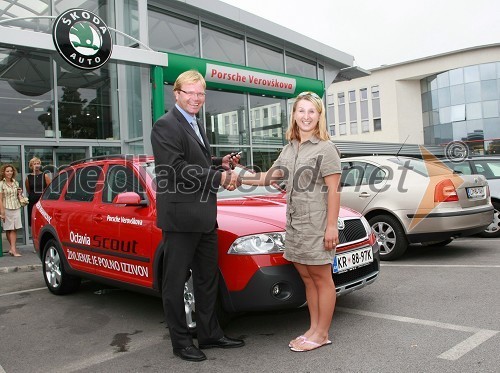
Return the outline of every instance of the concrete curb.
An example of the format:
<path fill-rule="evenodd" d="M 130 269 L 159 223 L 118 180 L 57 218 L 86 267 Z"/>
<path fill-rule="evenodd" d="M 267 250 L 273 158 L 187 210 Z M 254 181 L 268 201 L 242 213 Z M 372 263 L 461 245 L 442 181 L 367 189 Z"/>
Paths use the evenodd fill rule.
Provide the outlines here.
<path fill-rule="evenodd" d="M 42 266 L 41 264 L 33 264 L 29 265 L 12 266 L 8 267 L 0 267 L 0 273 L 1 273 L 24 272 L 41 270 Z"/>

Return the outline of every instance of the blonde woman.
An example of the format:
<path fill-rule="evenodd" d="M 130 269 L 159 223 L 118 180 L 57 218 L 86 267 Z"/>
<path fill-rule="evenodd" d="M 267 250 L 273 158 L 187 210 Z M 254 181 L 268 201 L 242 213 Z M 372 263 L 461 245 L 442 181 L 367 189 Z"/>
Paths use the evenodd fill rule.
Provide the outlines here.
<path fill-rule="evenodd" d="M 286 136 L 290 143 L 285 146 L 270 170 L 266 172 L 242 176 L 242 183 L 249 185 L 269 185 L 283 179 L 286 186 L 287 211 L 285 252 L 284 257 L 293 263 L 305 284 L 306 296 L 310 317 L 310 326 L 304 333 L 289 342 L 292 351 L 301 352 L 309 351 L 330 344 L 329 332 L 336 301 L 336 291 L 332 276 L 332 264 L 339 239 L 337 223 L 340 205 L 340 195 L 338 189 L 341 171 L 340 154 L 335 146 L 330 140 L 326 127 L 325 110 L 322 99 L 314 92 L 303 92 L 296 97 Z"/>
<path fill-rule="evenodd" d="M 26 192 L 28 196 L 29 200 L 28 209 L 28 223 L 31 227 L 31 220 L 32 210 L 34 206 L 40 198 L 44 189 L 49 185 L 51 181 L 49 175 L 46 173 L 42 173 L 41 168 L 41 160 L 37 157 L 33 157 L 29 162 L 29 168 L 33 171 L 27 175 L 25 182 Z"/>
<path fill-rule="evenodd" d="M 11 164 L 5 164 L 0 169 L 0 216 L 4 230 L 5 230 L 7 239 L 10 245 L 9 255 L 17 257 L 23 256 L 17 251 L 16 245 L 17 237 L 16 230 L 22 228 L 21 215 L 21 205 L 19 201 L 19 197 L 22 193 L 22 189 L 19 187 L 19 183 L 15 179 L 17 172 L 16 168 Z"/>

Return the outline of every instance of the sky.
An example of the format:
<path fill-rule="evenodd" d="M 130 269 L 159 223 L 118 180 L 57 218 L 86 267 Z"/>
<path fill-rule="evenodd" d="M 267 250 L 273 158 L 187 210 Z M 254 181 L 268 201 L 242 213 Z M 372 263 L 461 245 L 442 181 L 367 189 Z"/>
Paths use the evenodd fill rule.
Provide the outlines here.
<path fill-rule="evenodd" d="M 222 1 L 296 31 L 315 40 L 353 56 L 355 60 L 354 65 L 367 69 L 398 63 L 448 52 L 487 44 L 500 43 L 500 0 L 420 0 L 416 1 L 398 0 L 317 0 L 313 1 L 295 0 L 220 0 Z"/>

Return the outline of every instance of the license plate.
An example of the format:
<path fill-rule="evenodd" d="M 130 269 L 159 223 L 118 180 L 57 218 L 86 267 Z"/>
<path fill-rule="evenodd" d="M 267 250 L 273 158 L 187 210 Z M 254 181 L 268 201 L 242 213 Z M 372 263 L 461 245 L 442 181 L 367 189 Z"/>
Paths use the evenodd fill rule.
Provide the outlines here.
<path fill-rule="evenodd" d="M 468 198 L 472 199 L 475 198 L 483 198 L 485 195 L 484 187 L 468 187 L 470 188 L 466 188 Z"/>
<path fill-rule="evenodd" d="M 364 248 L 347 252 L 340 253 L 335 256 L 333 264 L 333 273 L 340 273 L 373 262 L 373 255 L 372 248 L 373 247 L 369 246 Z"/>

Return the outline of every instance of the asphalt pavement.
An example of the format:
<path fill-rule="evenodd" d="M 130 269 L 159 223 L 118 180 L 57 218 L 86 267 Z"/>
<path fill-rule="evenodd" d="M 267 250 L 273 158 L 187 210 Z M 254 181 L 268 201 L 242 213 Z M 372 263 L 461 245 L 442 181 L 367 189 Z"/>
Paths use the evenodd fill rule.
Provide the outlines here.
<path fill-rule="evenodd" d="M 26 245 L 18 246 L 18 252 L 23 255 L 20 257 L 14 257 L 9 255 L 8 252 L 3 251 L 3 256 L 0 257 L 0 273 L 4 273 L 19 272 L 28 271 L 41 270 L 42 266 L 41 260 L 38 255 L 34 251 L 34 247 L 31 243 L 30 245 Z"/>

